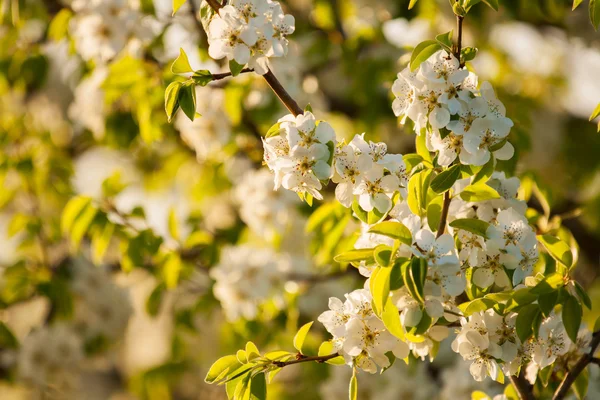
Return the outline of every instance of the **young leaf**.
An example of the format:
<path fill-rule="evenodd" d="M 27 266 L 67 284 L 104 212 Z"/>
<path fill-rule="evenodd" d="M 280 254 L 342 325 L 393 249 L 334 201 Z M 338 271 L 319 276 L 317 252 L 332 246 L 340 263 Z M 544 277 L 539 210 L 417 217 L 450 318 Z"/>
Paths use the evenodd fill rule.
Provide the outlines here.
<path fill-rule="evenodd" d="M 453 221 L 449 224 L 453 228 L 465 230 L 480 236 L 487 238 L 487 231 L 491 225 L 487 222 L 482 220 L 471 218 L 465 218 L 463 219 L 457 219 Z"/>
<path fill-rule="evenodd" d="M 176 210 L 173 206 L 169 212 L 168 219 L 168 227 L 169 233 L 173 239 L 174 239 L 178 241 L 180 239 L 179 232 Z"/>
<path fill-rule="evenodd" d="M 207 70 L 196 70 L 192 76 L 193 81 L 198 85 L 203 87 L 205 86 L 213 80 L 213 75 Z"/>
<path fill-rule="evenodd" d="M 230 60 L 229 63 L 229 65 L 232 76 L 234 76 L 234 77 L 240 74 L 241 71 L 243 70 L 244 66 L 239 64 L 234 60 Z"/>
<path fill-rule="evenodd" d="M 61 231 L 64 233 L 69 233 L 76 219 L 82 214 L 84 210 L 91 202 L 91 198 L 83 196 L 77 196 L 70 199 L 64 208 L 62 213 L 61 220 Z"/>
<path fill-rule="evenodd" d="M 260 373 L 252 376 L 250 384 L 250 400 L 267 400 L 267 389 L 266 378 L 264 373 Z"/>
<path fill-rule="evenodd" d="M 19 344 L 17 339 L 9 328 L 8 328 L 4 322 L 0 321 L 0 347 L 5 349 L 9 348 L 10 349 L 14 349 L 18 348 Z"/>
<path fill-rule="evenodd" d="M 178 97 L 179 105 L 188 118 L 192 121 L 195 119 L 196 113 L 196 97 L 195 86 L 192 84 L 188 84 L 186 83 L 181 86 Z"/>
<path fill-rule="evenodd" d="M 412 235 L 409 229 L 405 225 L 400 222 L 390 221 L 385 221 L 371 227 L 369 230 L 370 233 L 374 233 L 384 235 L 400 241 L 400 242 L 408 245 L 412 245 Z"/>
<path fill-rule="evenodd" d="M 380 314 L 384 311 L 384 307 L 387 303 L 389 296 L 390 288 L 390 280 L 391 268 L 380 268 L 376 276 L 371 279 L 374 279 L 373 286 L 373 301 L 375 304 L 375 308 Z"/>
<path fill-rule="evenodd" d="M 398 309 L 389 296 L 382 312 L 381 318 L 387 330 L 393 335 L 399 339 L 404 341 L 404 331 L 401 324 L 399 311 Z"/>
<path fill-rule="evenodd" d="M 180 48 L 180 53 L 178 57 L 171 66 L 171 72 L 174 74 L 183 74 L 193 72 L 193 68 L 190 66 L 188 57 L 183 48 Z"/>
<path fill-rule="evenodd" d="M 461 176 L 461 165 L 455 165 L 442 172 L 431 180 L 431 188 L 435 193 L 440 194 L 445 192 L 451 188 L 454 184 Z"/>
<path fill-rule="evenodd" d="M 573 0 L 573 2 L 572 11 L 573 11 L 581 4 L 583 0 Z"/>
<path fill-rule="evenodd" d="M 410 67 L 411 71 L 415 70 L 419 67 L 421 63 L 425 61 L 436 52 L 441 49 L 441 45 L 435 40 L 428 40 L 418 44 L 413 51 L 410 62 Z"/>
<path fill-rule="evenodd" d="M 302 354 L 302 349 L 304 342 L 311 327 L 314 321 L 311 321 L 300 328 L 296 334 L 293 340 L 293 344 L 296 349 Z"/>
<path fill-rule="evenodd" d="M 521 342 L 525 342 L 531 335 L 533 330 L 532 321 L 540 314 L 540 310 L 537 304 L 529 304 L 520 309 L 517 316 L 516 324 L 516 328 L 517 334 Z"/>
<path fill-rule="evenodd" d="M 240 365 L 239 361 L 235 355 L 228 355 L 218 359 L 210 368 L 205 378 L 205 382 L 209 383 L 213 383 L 224 379 L 227 374 L 236 370 Z"/>
<path fill-rule="evenodd" d="M 375 260 L 379 266 L 384 267 L 390 267 L 393 259 L 392 249 L 388 246 L 383 244 L 377 246 L 373 252 Z"/>
<path fill-rule="evenodd" d="M 472 61 L 476 56 L 478 52 L 478 49 L 474 47 L 466 47 L 461 50 L 461 60 L 464 62 Z"/>
<path fill-rule="evenodd" d="M 584 400 L 586 397 L 589 385 L 589 368 L 585 368 L 577 377 L 573 385 L 573 390 L 578 400 Z"/>
<path fill-rule="evenodd" d="M 265 138 L 269 138 L 271 137 L 278 136 L 283 130 L 281 127 L 279 122 L 270 127 L 269 129 L 265 135 Z"/>
<path fill-rule="evenodd" d="M 594 110 L 590 116 L 589 121 L 592 121 L 596 118 L 600 116 L 600 103 L 599 103 Z"/>
<path fill-rule="evenodd" d="M 568 268 L 572 267 L 573 261 L 573 256 L 570 248 L 568 244 L 558 238 L 551 235 L 538 235 L 537 238 L 544 246 L 550 255 L 556 260 Z"/>
<path fill-rule="evenodd" d="M 374 251 L 373 247 L 368 249 L 354 249 L 338 255 L 334 257 L 334 261 L 341 263 L 354 263 L 364 261 L 367 265 L 375 263 L 374 255 Z"/>
<path fill-rule="evenodd" d="M 146 302 L 146 310 L 148 314 L 152 317 L 156 316 L 160 309 L 162 302 L 163 296 L 165 289 L 164 283 L 159 283 L 153 290 L 148 298 Z"/>
<path fill-rule="evenodd" d="M 478 202 L 488 200 L 497 199 L 501 197 L 496 190 L 485 184 L 479 183 L 479 184 L 467 186 L 460 194 L 460 197 L 464 200 L 470 202 Z"/>
<path fill-rule="evenodd" d="M 452 51 L 452 45 L 453 47 L 452 38 L 453 32 L 452 30 L 446 33 L 437 35 L 435 39 L 441 46 L 441 47 L 449 53 Z"/>
<path fill-rule="evenodd" d="M 481 0 L 488 6 L 496 11 L 500 10 L 499 9 L 499 4 L 498 0 Z"/>
<path fill-rule="evenodd" d="M 589 7 L 590 20 L 596 31 L 600 25 L 600 0 L 590 0 Z"/>
<path fill-rule="evenodd" d="M 179 108 L 179 93 L 182 86 L 182 82 L 172 82 L 167 88 L 165 92 L 165 110 L 168 118 L 168 122 L 170 122 L 175 114 Z"/>
<path fill-rule="evenodd" d="M 489 180 L 493 173 L 495 169 L 495 159 L 492 153 L 489 161 L 485 164 L 483 166 L 475 175 L 471 182 L 471 185 L 484 184 Z"/>
<path fill-rule="evenodd" d="M 466 303 L 460 304 L 459 308 L 465 316 L 469 316 L 473 314 L 478 312 L 485 311 L 493 307 L 496 303 L 495 301 L 488 298 L 479 298 Z"/>
<path fill-rule="evenodd" d="M 173 9 L 172 16 L 176 15 L 175 14 L 179 9 L 186 1 L 187 0 L 173 0 L 172 3 Z"/>
<path fill-rule="evenodd" d="M 408 8 L 409 10 L 412 9 L 417 2 L 419 0 L 410 0 L 410 4 L 409 2 Z"/>
<path fill-rule="evenodd" d="M 349 385 L 349 400 L 357 400 L 358 396 L 358 390 L 356 372 L 356 368 L 353 368 L 353 372 Z M 416 3 L 416 0 L 412 0 L 415 1 Z"/>
<path fill-rule="evenodd" d="M 563 306 L 562 315 L 563 322 L 566 331 L 570 339 L 575 343 L 577 339 L 577 336 L 582 319 L 582 307 L 577 298 L 572 296 L 568 296 L 566 301 Z"/>
<path fill-rule="evenodd" d="M 441 215 L 443 206 L 443 196 L 437 196 L 428 204 L 426 213 L 427 217 L 427 223 L 431 230 L 435 232 L 438 228 L 441 219 Z"/>
<path fill-rule="evenodd" d="M 427 201 L 427 192 L 429 188 L 431 178 L 432 170 L 428 169 L 416 173 L 410 178 L 408 186 L 408 203 L 409 207 L 413 213 L 420 216 L 426 211 Z"/>

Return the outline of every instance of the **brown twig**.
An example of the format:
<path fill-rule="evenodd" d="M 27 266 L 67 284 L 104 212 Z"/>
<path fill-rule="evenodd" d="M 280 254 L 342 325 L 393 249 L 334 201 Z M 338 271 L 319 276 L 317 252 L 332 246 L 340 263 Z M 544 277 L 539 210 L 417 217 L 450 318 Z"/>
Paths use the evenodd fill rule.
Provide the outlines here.
<path fill-rule="evenodd" d="M 450 198 L 449 191 L 445 191 L 442 211 L 436 237 L 440 238 L 439 237 L 444 234 L 445 230 L 448 213 L 450 202 Z"/>
<path fill-rule="evenodd" d="M 286 367 L 284 366 L 290 365 L 307 362 L 316 362 L 321 363 L 339 356 L 338 352 L 330 355 L 324 356 L 307 356 L 299 355 L 300 358 L 294 360 L 286 361 L 273 361 L 273 364 L 281 368 Z"/>
<path fill-rule="evenodd" d="M 567 373 L 554 394 L 551 400 L 560 400 L 565 399 L 571 387 L 577 378 L 581 373 L 590 363 L 597 362 L 594 356 L 595 351 L 600 345 L 600 331 L 598 331 L 593 334 L 591 343 L 590 344 L 590 351 L 582 356 L 577 362 Z"/>
<path fill-rule="evenodd" d="M 218 73 L 212 74 L 213 81 L 219 80 L 232 76 L 232 73 L 230 72 L 227 72 L 223 73 Z M 240 71 L 240 75 L 241 73 L 245 73 L 254 72 L 254 69 L 250 68 L 245 68 Z"/>
<path fill-rule="evenodd" d="M 509 378 L 512 384 L 515 388 L 520 399 L 521 400 L 535 400 L 533 396 L 531 384 L 530 386 L 529 382 L 525 378 L 522 373 L 517 376 L 512 374 Z"/>

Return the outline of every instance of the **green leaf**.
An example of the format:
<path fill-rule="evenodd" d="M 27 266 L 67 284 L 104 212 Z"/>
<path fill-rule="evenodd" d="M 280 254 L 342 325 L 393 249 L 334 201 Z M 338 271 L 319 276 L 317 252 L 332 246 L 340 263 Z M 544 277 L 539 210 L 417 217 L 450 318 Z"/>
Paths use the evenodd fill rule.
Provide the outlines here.
<path fill-rule="evenodd" d="M 0 321 L 0 348 L 5 349 L 17 349 L 19 345 L 18 341 L 12 332 L 4 322 Z"/>
<path fill-rule="evenodd" d="M 318 355 L 319 356 L 326 356 L 335 353 L 335 350 L 331 341 L 325 341 L 319 346 Z M 338 356 L 338 357 L 333 358 L 326 361 L 326 363 L 334 365 L 345 365 L 345 361 L 343 357 L 342 356 Z"/>
<path fill-rule="evenodd" d="M 106 222 L 102 228 L 94 231 L 91 237 L 92 259 L 95 264 L 101 264 L 105 254 L 109 246 L 115 229 L 115 225 L 110 222 Z"/>
<path fill-rule="evenodd" d="M 196 70 L 192 76 L 193 81 L 198 85 L 204 87 L 214 79 L 212 74 L 210 71 L 206 70 Z"/>
<path fill-rule="evenodd" d="M 374 255 L 374 251 L 373 247 L 368 249 L 353 249 L 338 255 L 334 257 L 334 261 L 341 263 L 357 263 L 364 260 L 367 265 L 375 263 Z"/>
<path fill-rule="evenodd" d="M 544 246 L 550 255 L 556 260 L 568 268 L 572 267 L 573 261 L 573 256 L 569 245 L 560 239 L 551 235 L 538 235 L 537 238 Z"/>
<path fill-rule="evenodd" d="M 461 173 L 461 165 L 455 165 L 442 172 L 432 179 L 431 184 L 431 188 L 435 193 L 440 194 L 444 193 L 451 188 L 458 179 L 460 179 Z"/>
<path fill-rule="evenodd" d="M 73 223 L 71 230 L 70 237 L 72 246 L 74 250 L 77 250 L 84 236 L 88 231 L 98 212 L 98 210 L 90 201 L 84 209 L 77 217 Z"/>
<path fill-rule="evenodd" d="M 235 355 L 228 355 L 218 359 L 210 368 L 205 378 L 205 382 L 210 383 L 214 383 L 223 379 L 230 373 L 238 369 L 241 365 Z"/>
<path fill-rule="evenodd" d="M 275 124 L 267 131 L 266 135 L 265 133 L 265 138 L 271 138 L 269 137 L 279 136 L 280 134 L 283 130 L 281 127 L 279 122 Z"/>
<path fill-rule="evenodd" d="M 491 398 L 485 393 L 481 391 L 473 391 L 471 395 L 471 400 L 491 400 Z"/>
<path fill-rule="evenodd" d="M 406 287 L 413 298 L 422 303 L 424 302 L 424 293 L 423 295 L 425 279 L 427 274 L 427 264 L 426 260 L 416 257 L 415 257 L 401 265 L 402 274 Z"/>
<path fill-rule="evenodd" d="M 460 197 L 464 200 L 470 202 L 477 202 L 495 199 L 501 198 L 500 197 L 496 190 L 485 184 L 479 183 L 479 184 L 467 186 L 460 194 Z"/>
<path fill-rule="evenodd" d="M 180 257 L 178 253 L 170 253 L 166 259 L 162 267 L 164 278 L 167 288 L 171 289 L 177 287 L 177 286 L 182 268 L 182 262 Z"/>
<path fill-rule="evenodd" d="M 252 361 L 254 359 L 258 357 L 260 357 L 260 353 L 257 347 L 253 342 L 249 341 L 246 344 L 245 350 L 248 361 Z"/>
<path fill-rule="evenodd" d="M 590 20 L 595 30 L 597 30 L 600 24 L 600 0 L 590 0 L 589 7 Z"/>
<path fill-rule="evenodd" d="M 591 115 L 589 119 L 589 121 L 591 121 L 600 116 L 600 103 L 599 103 L 594 110 Z"/>
<path fill-rule="evenodd" d="M 410 62 L 410 67 L 411 71 L 415 71 L 419 67 L 421 63 L 425 61 L 430 57 L 436 52 L 441 49 L 441 45 L 435 40 L 428 40 L 418 44 L 413 51 Z"/>
<path fill-rule="evenodd" d="M 296 349 L 302 354 L 302 349 L 304 342 L 311 327 L 314 321 L 311 321 L 300 328 L 296 334 L 293 340 L 293 344 Z"/>
<path fill-rule="evenodd" d="M 408 204 L 411 211 L 415 214 L 421 216 L 426 212 L 427 200 L 427 193 L 430 183 L 432 171 L 433 170 L 428 169 L 421 171 L 414 174 L 410 179 L 408 185 Z"/>
<path fill-rule="evenodd" d="M 82 196 L 77 196 L 69 200 L 63 210 L 61 218 L 61 231 L 65 234 L 69 233 L 75 221 L 83 212 L 86 207 L 91 203 L 92 199 L 88 197 Z"/>
<path fill-rule="evenodd" d="M 251 378 L 250 387 L 250 396 L 249 400 L 267 400 L 267 389 L 266 378 L 264 373 L 260 373 L 255 375 Z"/>
<path fill-rule="evenodd" d="M 575 343 L 577 340 L 577 336 L 582 319 L 582 307 L 577 298 L 572 296 L 568 296 L 566 301 L 563 306 L 562 315 L 563 322 L 566 331 L 570 339 Z"/>
<path fill-rule="evenodd" d="M 478 52 L 478 49 L 474 47 L 466 47 L 461 50 L 461 59 L 463 63 L 465 62 L 472 61 L 476 56 Z"/>
<path fill-rule="evenodd" d="M 542 294 L 538 297 L 538 303 L 539 307 L 543 314 L 547 317 L 553 310 L 557 302 L 558 296 L 558 291 L 556 290 L 551 292 Z"/>
<path fill-rule="evenodd" d="M 495 159 L 492 153 L 489 161 L 483 165 L 481 169 L 477 172 L 472 180 L 471 185 L 484 184 L 488 181 L 494 172 L 495 168 Z"/>
<path fill-rule="evenodd" d="M 576 292 L 578 296 L 584 305 L 590 310 L 592 309 L 592 304 L 591 300 L 589 296 L 585 290 L 578 282 L 574 282 Z"/>
<path fill-rule="evenodd" d="M 412 243 L 412 235 L 409 229 L 405 225 L 400 222 L 392 221 L 385 221 L 372 226 L 369 230 L 370 233 L 374 233 L 383 235 L 400 241 L 400 242 L 410 246 Z"/>
<path fill-rule="evenodd" d="M 452 30 L 446 33 L 437 35 L 435 39 L 441 46 L 441 47 L 449 53 L 453 52 L 452 51 L 452 45 L 453 47 L 452 38 L 453 32 Z"/>
<path fill-rule="evenodd" d="M 427 205 L 427 221 L 428 225 L 433 232 L 437 231 L 441 218 L 442 211 L 443 205 L 443 196 L 437 196 Z"/>
<path fill-rule="evenodd" d="M 379 266 L 383 267 L 387 267 L 391 266 L 392 260 L 392 250 L 389 246 L 385 245 L 378 245 L 374 250 L 373 254 L 376 262 Z"/>
<path fill-rule="evenodd" d="M 406 167 L 406 171 L 409 172 L 423 161 L 423 157 L 421 155 L 414 153 L 410 153 L 403 156 L 403 160 L 405 163 Z M 428 158 L 430 156 L 428 152 L 427 154 Z"/>
<path fill-rule="evenodd" d="M 399 311 L 398 309 L 389 296 L 382 312 L 381 318 L 386 328 L 389 332 L 400 340 L 404 341 L 404 331 L 401 323 Z"/>
<path fill-rule="evenodd" d="M 462 219 L 457 219 L 448 224 L 452 227 L 456 229 L 461 229 L 475 234 L 483 237 L 487 239 L 487 231 L 491 225 L 487 222 L 482 220 L 471 218 L 466 218 Z"/>
<path fill-rule="evenodd" d="M 587 393 L 589 385 L 589 368 L 585 368 L 577 377 L 573 385 L 573 390 L 578 400 L 582 400 L 586 398 Z"/>
<path fill-rule="evenodd" d="M 240 74 L 241 71 L 243 70 L 244 66 L 239 64 L 234 60 L 230 60 L 229 63 L 229 65 L 232 76 L 234 76 L 234 77 Z"/>
<path fill-rule="evenodd" d="M 195 85 L 186 83 L 182 85 L 179 91 L 179 95 L 178 99 L 179 105 L 188 118 L 193 121 L 196 115 L 196 96 Z"/>
<path fill-rule="evenodd" d="M 481 0 L 488 6 L 496 11 L 500 10 L 499 9 L 499 4 L 498 0 Z"/>
<path fill-rule="evenodd" d="M 171 66 L 171 72 L 174 74 L 183 74 L 193 72 L 193 68 L 190 66 L 188 57 L 183 48 L 180 48 L 180 53 L 178 57 Z"/>
<path fill-rule="evenodd" d="M 520 309 L 517 316 L 516 324 L 516 328 L 517 334 L 519 338 L 523 343 L 531 336 L 533 329 L 532 322 L 536 318 L 541 314 L 540 310 L 537 304 L 529 304 Z"/>
<path fill-rule="evenodd" d="M 172 16 L 176 15 L 175 14 L 179 9 L 186 1 L 187 0 L 173 0 L 172 3 L 173 7 L 173 11 Z"/>
<path fill-rule="evenodd" d="M 172 82 L 167 88 L 165 92 L 165 110 L 168 118 L 168 122 L 170 122 L 176 113 L 179 108 L 179 93 L 182 86 L 182 82 Z"/>
<path fill-rule="evenodd" d="M 165 289 L 164 283 L 159 283 L 153 290 L 150 295 L 146 303 L 146 310 L 149 315 L 153 317 L 157 315 L 160 310 L 160 307 L 162 302 L 163 296 Z"/>
<path fill-rule="evenodd" d="M 409 10 L 412 9 L 417 2 L 419 0 L 410 0 L 410 4 L 409 2 L 408 8 Z"/>
<path fill-rule="evenodd" d="M 475 313 L 485 311 L 493 307 L 497 304 L 496 301 L 492 300 L 488 298 L 479 298 L 459 305 L 459 309 L 462 311 L 465 316 L 469 316 Z"/>
<path fill-rule="evenodd" d="M 581 4 L 583 0 L 573 0 L 573 2 L 572 11 L 573 11 Z"/>
<path fill-rule="evenodd" d="M 545 387 L 547 387 L 548 383 L 553 371 L 554 367 L 555 366 L 551 365 L 544 368 L 538 373 L 542 384 Z"/>
<path fill-rule="evenodd" d="M 562 274 L 558 273 L 553 273 L 537 283 L 535 287 L 531 288 L 530 293 L 537 295 L 546 294 L 554 291 L 563 286 L 564 286 L 564 279 Z"/>
<path fill-rule="evenodd" d="M 390 268 L 380 268 L 377 274 L 373 277 L 372 292 L 374 307 L 378 314 L 382 314 L 384 308 L 388 301 L 390 290 L 390 276 L 392 269 Z"/>
<path fill-rule="evenodd" d="M 358 387 L 356 373 L 356 369 L 354 366 L 353 371 L 353 372 L 349 385 L 349 400 L 357 400 L 358 396 Z M 415 0 L 411 0 L 415 2 L 417 1 Z"/>
<path fill-rule="evenodd" d="M 47 37 L 55 41 L 59 41 L 67 35 L 69 27 L 69 22 L 73 15 L 73 13 L 70 9 L 66 8 L 62 8 L 56 15 L 52 20 L 49 26 Z"/>
<path fill-rule="evenodd" d="M 168 217 L 168 227 L 169 233 L 173 239 L 177 240 L 178 241 L 180 239 L 179 232 L 176 210 L 174 207 L 171 207 Z"/>

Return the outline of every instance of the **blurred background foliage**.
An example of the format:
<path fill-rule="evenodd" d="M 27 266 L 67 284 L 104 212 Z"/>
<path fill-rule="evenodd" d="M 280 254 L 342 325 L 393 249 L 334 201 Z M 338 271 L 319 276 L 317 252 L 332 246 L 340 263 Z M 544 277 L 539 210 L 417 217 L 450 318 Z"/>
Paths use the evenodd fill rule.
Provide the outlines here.
<path fill-rule="evenodd" d="M 242 186 L 257 182 L 248 174 L 262 166 L 261 138 L 276 120 L 287 113 L 262 80 L 247 73 L 197 89 L 199 119 L 192 123 L 181 115 L 170 125 L 164 112 L 164 89 L 175 78 L 168 66 L 184 47 L 194 68 L 220 72 L 227 67 L 208 59 L 205 33 L 195 17 L 200 2 L 188 4 L 172 19 L 170 0 L 137 0 L 127 6 L 137 9 L 152 33 L 103 62 L 81 56 L 72 20 L 79 16 L 68 0 L 1 0 L 0 51 L 0 310 L 0 398 L 32 398 L 38 387 L 21 381 L 14 366 L 15 350 L 33 328 L 72 319 L 80 299 L 72 286 L 74 264 L 102 264 L 112 282 L 129 293 L 132 313 L 121 336 L 109 340 L 101 335 L 85 339 L 85 365 L 78 373 L 81 386 L 72 393 L 42 389 L 50 398 L 121 399 L 218 399 L 225 392 L 202 383 L 207 368 L 219 355 L 232 353 L 250 338 L 261 348 L 288 348 L 299 324 L 314 319 L 326 306 L 328 296 L 339 296 L 361 284 L 355 271 L 345 271 L 332 261 L 333 256 L 353 244 L 359 229 L 346 209 L 326 201 L 309 207 L 293 197 L 279 213 L 268 214 L 265 221 L 250 221 L 243 208 L 257 207 Z M 518 156 L 500 166 L 509 175 L 518 175 L 539 229 L 546 229 L 559 218 L 572 234 L 580 248 L 576 277 L 590 293 L 595 308 L 584 317 L 591 324 L 600 314 L 600 135 L 587 119 L 600 99 L 600 37 L 589 24 L 586 4 L 571 12 L 571 0 L 501 0 L 499 13 L 481 5 L 468 13 L 463 44 L 479 48 L 478 56 L 468 67 L 492 82 L 515 124 L 510 137 Z M 398 123 L 391 110 L 390 86 L 417 43 L 454 28 L 454 17 L 446 0 L 421 0 L 409 11 L 408 0 L 288 0 L 281 3 L 297 19 L 289 56 L 273 62 L 273 71 L 303 108 L 309 102 L 318 118 L 330 121 L 339 138 L 365 132 L 371 140 L 385 141 L 392 152 L 414 152 L 414 137 Z M 210 269 L 218 264 L 223 247 L 242 243 L 273 249 L 291 259 L 292 270 L 278 279 L 268 301 L 261 303 L 256 319 L 227 320 L 213 291 Z M 389 373 L 374 384 L 365 376 L 359 398 L 397 398 L 414 374 L 427 374 L 432 391 L 423 398 L 469 398 L 471 390 L 490 387 L 445 373 L 455 362 L 452 355 L 442 352 L 435 363 L 396 370 L 407 379 L 396 379 Z M 282 399 L 346 397 L 348 372 L 317 364 L 284 370 L 269 390 L 271 396 Z M 306 345 L 316 348 L 325 335 L 315 328 Z M 268 225 L 282 221 L 286 228 L 269 230 Z"/>

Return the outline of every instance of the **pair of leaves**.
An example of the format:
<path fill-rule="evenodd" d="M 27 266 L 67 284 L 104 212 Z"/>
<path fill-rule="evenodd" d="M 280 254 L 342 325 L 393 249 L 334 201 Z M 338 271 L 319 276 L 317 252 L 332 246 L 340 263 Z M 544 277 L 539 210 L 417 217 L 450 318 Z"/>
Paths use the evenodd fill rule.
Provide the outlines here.
<path fill-rule="evenodd" d="M 189 119 L 193 121 L 197 115 L 196 110 L 196 95 L 194 81 L 182 82 L 177 81 L 171 83 L 167 88 L 165 94 L 165 109 L 169 123 L 180 108 L 183 109 L 182 110 Z"/>

